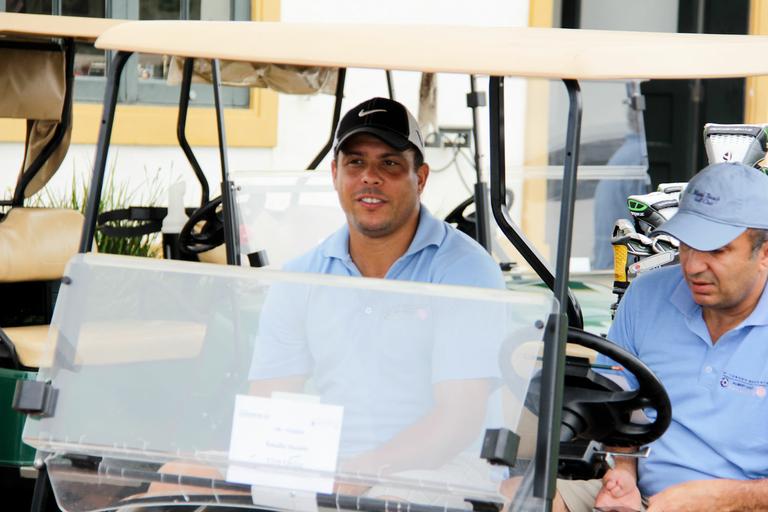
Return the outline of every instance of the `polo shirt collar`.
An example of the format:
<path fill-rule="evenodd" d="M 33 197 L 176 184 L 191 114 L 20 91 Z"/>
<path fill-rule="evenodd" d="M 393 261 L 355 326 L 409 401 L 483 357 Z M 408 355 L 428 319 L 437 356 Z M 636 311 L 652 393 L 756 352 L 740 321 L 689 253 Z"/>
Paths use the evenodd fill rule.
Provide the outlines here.
<path fill-rule="evenodd" d="M 768 325 L 768 286 L 764 286 L 764 287 L 759 300 L 755 308 L 748 317 L 743 320 L 740 326 L 753 326 Z"/>
<path fill-rule="evenodd" d="M 442 222 L 433 216 L 423 204 L 420 205 L 419 221 L 417 229 L 413 239 L 411 243 L 403 256 L 409 256 L 419 252 L 430 245 L 439 246 L 444 236 L 444 226 Z"/>
<path fill-rule="evenodd" d="M 327 258 L 336 258 L 345 261 L 350 259 L 349 250 L 349 228 L 347 224 L 345 224 L 328 238 L 323 245 L 323 256 Z"/>
<path fill-rule="evenodd" d="M 682 270 L 678 265 L 679 275 L 679 280 L 670 297 L 670 301 L 685 317 L 690 317 L 700 312 L 701 307 L 693 300 L 690 290 L 682 274 Z"/>
<path fill-rule="evenodd" d="M 423 204 L 420 204 L 419 221 L 415 235 L 408 248 L 403 256 L 408 256 L 419 252 L 425 248 L 431 245 L 439 246 L 444 236 L 444 226 L 442 222 L 433 216 Z M 323 255 L 327 258 L 335 258 L 345 261 L 350 261 L 349 248 L 349 226 L 345 224 L 328 238 L 324 244 L 323 251 Z"/>

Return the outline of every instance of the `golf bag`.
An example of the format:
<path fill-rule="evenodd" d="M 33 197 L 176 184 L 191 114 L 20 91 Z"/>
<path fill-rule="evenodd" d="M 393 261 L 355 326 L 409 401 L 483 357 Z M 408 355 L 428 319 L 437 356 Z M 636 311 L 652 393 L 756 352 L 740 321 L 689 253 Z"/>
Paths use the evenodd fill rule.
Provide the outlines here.
<path fill-rule="evenodd" d="M 660 184 L 656 191 L 642 195 L 628 196 L 627 205 L 634 223 L 619 218 L 614 225 L 611 242 L 614 250 L 614 281 L 613 292 L 617 297 L 616 303 L 611 306 L 612 317 L 626 289 L 633 278 L 650 270 L 677 263 L 679 259 L 679 241 L 667 235 L 654 235 L 652 231 L 667 221 L 677 212 L 680 196 L 684 191 L 687 183 Z M 768 174 L 768 167 L 764 167 L 768 143 L 768 124 L 744 125 L 724 125 L 709 123 L 704 126 L 703 136 L 709 164 L 724 162 L 741 162 Z"/>

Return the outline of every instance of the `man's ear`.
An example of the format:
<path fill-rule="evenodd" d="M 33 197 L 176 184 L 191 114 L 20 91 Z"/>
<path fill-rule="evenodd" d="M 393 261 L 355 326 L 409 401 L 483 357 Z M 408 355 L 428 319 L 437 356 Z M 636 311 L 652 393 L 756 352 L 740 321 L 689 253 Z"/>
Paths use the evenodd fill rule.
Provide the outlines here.
<path fill-rule="evenodd" d="M 429 175 L 430 169 L 428 163 L 423 163 L 416 171 L 417 176 L 418 190 L 419 194 L 421 194 L 426 184 Z"/>
<path fill-rule="evenodd" d="M 768 240 L 761 245 L 758 251 L 758 256 L 760 259 L 761 266 L 766 270 L 768 270 Z"/>
<path fill-rule="evenodd" d="M 337 173 L 337 161 L 336 157 L 334 157 L 331 162 L 331 168 L 332 178 L 333 184 L 335 189 L 337 189 L 336 181 Z"/>

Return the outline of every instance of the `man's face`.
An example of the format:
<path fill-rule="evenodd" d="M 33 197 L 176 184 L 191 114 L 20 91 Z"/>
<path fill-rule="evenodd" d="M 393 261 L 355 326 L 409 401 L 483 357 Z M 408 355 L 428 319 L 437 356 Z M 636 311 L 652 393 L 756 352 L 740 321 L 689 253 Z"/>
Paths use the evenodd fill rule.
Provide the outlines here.
<path fill-rule="evenodd" d="M 429 169 L 426 163 L 415 170 L 414 150 L 398 151 L 374 136 L 366 134 L 359 134 L 346 141 L 339 153 L 337 159 L 332 162 L 332 174 L 335 188 L 351 229 L 354 229 L 366 237 L 377 238 L 386 237 L 410 226 L 417 219 L 419 208 L 419 198 L 427 179 Z"/>
<path fill-rule="evenodd" d="M 698 251 L 681 243 L 680 250 L 680 259 L 682 271 L 696 303 L 705 308 L 720 310 L 737 309 L 761 292 L 768 267 L 768 244 L 764 244 L 754 255 L 748 230 L 727 245 L 713 251 Z"/>

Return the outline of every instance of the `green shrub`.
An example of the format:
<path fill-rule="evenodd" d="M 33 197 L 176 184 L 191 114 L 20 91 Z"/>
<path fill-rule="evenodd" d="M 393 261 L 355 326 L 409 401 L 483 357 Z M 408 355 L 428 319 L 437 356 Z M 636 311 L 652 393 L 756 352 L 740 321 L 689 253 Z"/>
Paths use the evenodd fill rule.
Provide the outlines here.
<path fill-rule="evenodd" d="M 152 174 L 145 169 L 145 181 L 141 187 L 131 190 L 126 182 L 116 182 L 114 168 L 109 171 L 102 190 L 99 213 L 121 209 L 131 206 L 157 206 L 166 189 L 160 182 L 160 168 Z M 87 201 L 90 177 L 73 172 L 71 183 L 60 193 L 51 192 L 51 187 L 46 187 L 29 200 L 29 206 L 76 209 L 84 214 Z M 102 253 L 155 257 L 161 249 L 158 233 L 134 237 L 116 237 L 106 236 L 97 229 L 95 236 L 95 241 L 98 251 Z M 126 220 L 110 223 L 113 227 L 135 227 L 139 222 Z"/>

